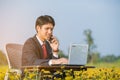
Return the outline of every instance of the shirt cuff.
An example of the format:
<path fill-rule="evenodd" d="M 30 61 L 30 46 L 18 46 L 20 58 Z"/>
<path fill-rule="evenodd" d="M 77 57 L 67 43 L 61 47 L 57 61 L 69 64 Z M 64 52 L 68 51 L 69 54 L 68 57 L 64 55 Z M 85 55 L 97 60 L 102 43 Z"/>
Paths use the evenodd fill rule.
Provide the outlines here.
<path fill-rule="evenodd" d="M 58 54 L 57 54 L 53 52 L 53 56 L 57 58 L 58 58 Z"/>
<path fill-rule="evenodd" d="M 52 60 L 48 60 L 50 61 L 48 63 L 50 67 L 52 64 Z"/>

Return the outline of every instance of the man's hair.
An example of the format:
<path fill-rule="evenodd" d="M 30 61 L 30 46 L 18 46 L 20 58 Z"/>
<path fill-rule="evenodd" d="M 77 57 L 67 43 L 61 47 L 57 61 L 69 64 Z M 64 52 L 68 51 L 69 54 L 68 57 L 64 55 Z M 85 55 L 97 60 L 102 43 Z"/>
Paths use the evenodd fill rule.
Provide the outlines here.
<path fill-rule="evenodd" d="M 47 15 L 42 15 L 44 16 L 39 16 L 36 21 L 35 28 L 37 32 L 36 26 L 37 27 L 38 24 L 40 27 L 43 25 L 51 23 L 54 27 L 55 26 L 55 22 L 53 18 L 51 16 Z"/>

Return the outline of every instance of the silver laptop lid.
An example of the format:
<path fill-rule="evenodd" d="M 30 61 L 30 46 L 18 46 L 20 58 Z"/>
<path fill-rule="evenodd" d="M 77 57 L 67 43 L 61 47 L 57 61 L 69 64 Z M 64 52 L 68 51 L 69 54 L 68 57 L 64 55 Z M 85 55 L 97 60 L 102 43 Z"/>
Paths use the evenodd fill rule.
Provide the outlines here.
<path fill-rule="evenodd" d="M 85 65 L 87 63 L 88 49 L 88 44 L 72 44 L 70 45 L 69 54 L 69 60 L 68 64 L 73 65 Z"/>

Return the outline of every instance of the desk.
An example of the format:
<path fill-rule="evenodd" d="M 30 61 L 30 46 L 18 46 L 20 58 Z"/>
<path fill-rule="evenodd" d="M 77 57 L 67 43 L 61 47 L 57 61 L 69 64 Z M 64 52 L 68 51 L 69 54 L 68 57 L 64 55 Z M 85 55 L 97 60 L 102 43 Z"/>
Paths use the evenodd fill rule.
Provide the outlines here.
<path fill-rule="evenodd" d="M 96 68 L 93 66 L 89 66 L 75 65 L 66 65 L 68 66 L 64 65 L 54 66 L 56 65 L 52 66 L 24 66 L 21 68 L 26 69 L 27 69 L 32 72 L 33 70 L 35 73 L 35 69 L 37 73 L 38 72 L 37 74 L 40 74 L 38 76 L 40 80 L 45 80 L 50 79 L 48 80 L 53 80 L 57 78 L 65 79 L 66 78 L 72 78 L 72 79 L 76 77 L 73 77 L 77 75 L 76 74 L 75 72 L 79 73 L 77 72 L 81 71 L 82 71 L 82 72 L 87 70 L 89 68 Z"/>
<path fill-rule="evenodd" d="M 70 70 L 68 69 L 79 70 L 83 70 L 83 69 L 87 70 L 89 68 L 95 68 L 95 66 L 90 66 L 76 65 L 66 65 L 68 66 L 64 65 L 59 65 L 61 66 L 22 66 L 23 69 L 30 69 L 31 70 L 37 68 L 35 69 L 39 69 L 40 72 L 42 69 L 49 70 L 51 71 L 52 69 L 53 71 L 56 70 L 54 71 L 62 69 Z"/>

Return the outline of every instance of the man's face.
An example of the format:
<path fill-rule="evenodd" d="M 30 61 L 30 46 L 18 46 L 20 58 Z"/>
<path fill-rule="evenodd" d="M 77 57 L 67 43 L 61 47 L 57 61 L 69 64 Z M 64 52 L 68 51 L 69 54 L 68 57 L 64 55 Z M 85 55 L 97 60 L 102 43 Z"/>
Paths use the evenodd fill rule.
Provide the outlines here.
<path fill-rule="evenodd" d="M 41 26 L 37 26 L 37 29 L 38 33 L 37 34 L 38 36 L 42 41 L 50 39 L 51 35 L 52 35 L 54 26 L 50 23 L 48 24 L 43 25 L 40 27 Z"/>

